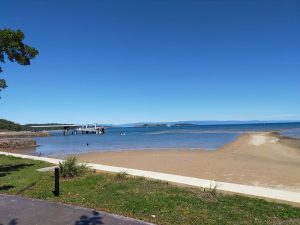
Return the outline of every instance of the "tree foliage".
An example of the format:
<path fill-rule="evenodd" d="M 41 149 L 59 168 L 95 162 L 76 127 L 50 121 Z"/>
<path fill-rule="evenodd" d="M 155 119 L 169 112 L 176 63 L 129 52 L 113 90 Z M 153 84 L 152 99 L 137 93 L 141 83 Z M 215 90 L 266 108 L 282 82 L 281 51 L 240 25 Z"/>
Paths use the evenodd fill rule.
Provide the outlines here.
<path fill-rule="evenodd" d="M 3 119 L 0 119 L 0 130 L 7 131 L 19 131 L 23 130 L 23 129 L 22 125 L 15 123 L 14 122 Z"/>
<path fill-rule="evenodd" d="M 30 61 L 38 54 L 38 50 L 28 45 L 23 43 L 24 38 L 25 38 L 24 34 L 21 30 L 1 29 L 0 30 L 0 63 L 4 63 L 6 59 L 12 62 L 16 62 L 21 65 L 30 65 Z M 5 88 L 7 87 L 6 83 L 4 79 L 0 79 L 0 91 Z M 2 69 L 0 65 L 0 74 L 2 71 Z"/>

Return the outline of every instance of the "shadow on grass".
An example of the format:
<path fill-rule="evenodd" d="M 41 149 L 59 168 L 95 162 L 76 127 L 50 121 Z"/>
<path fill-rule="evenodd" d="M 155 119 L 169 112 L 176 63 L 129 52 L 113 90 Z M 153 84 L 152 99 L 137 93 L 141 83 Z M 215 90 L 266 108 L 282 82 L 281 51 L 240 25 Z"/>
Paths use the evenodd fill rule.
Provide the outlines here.
<path fill-rule="evenodd" d="M 17 219 L 15 219 L 11 220 L 8 224 L 9 225 L 17 225 L 18 223 L 17 224 Z"/>
<path fill-rule="evenodd" d="M 6 191 L 10 189 L 15 187 L 16 186 L 8 185 L 4 185 L 0 186 L 0 191 Z"/>
<path fill-rule="evenodd" d="M 17 219 L 12 219 L 7 225 L 17 225 L 18 223 L 17 224 Z M 0 225 L 6 225 L 4 224 L 0 223 Z"/>
<path fill-rule="evenodd" d="M 82 215 L 80 218 L 80 220 L 76 221 L 75 225 L 98 225 L 105 224 L 102 221 L 102 217 L 100 215 L 97 211 L 93 211 L 93 215 L 91 216 L 86 215 Z"/>
<path fill-rule="evenodd" d="M 21 164 L 7 165 L 1 165 L 0 168 L 0 177 L 7 176 L 5 175 L 12 173 L 10 172 L 18 171 L 26 167 L 28 167 L 34 165 L 34 164 L 27 163 L 29 164 L 27 164 L 23 163 L 19 163 Z"/>

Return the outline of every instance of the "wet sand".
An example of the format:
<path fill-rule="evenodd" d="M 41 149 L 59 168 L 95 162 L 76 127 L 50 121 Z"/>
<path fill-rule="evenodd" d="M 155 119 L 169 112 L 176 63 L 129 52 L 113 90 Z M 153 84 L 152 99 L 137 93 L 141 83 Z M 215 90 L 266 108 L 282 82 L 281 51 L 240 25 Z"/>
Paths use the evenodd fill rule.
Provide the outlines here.
<path fill-rule="evenodd" d="M 100 152 L 80 154 L 78 157 L 81 161 L 113 166 L 117 166 L 129 168 L 160 172 L 220 181 L 259 186 L 270 187 L 300 192 L 300 140 L 282 137 L 272 133 L 249 133 L 242 135 L 235 141 L 215 151 L 195 150 L 137 150 L 118 152 Z"/>

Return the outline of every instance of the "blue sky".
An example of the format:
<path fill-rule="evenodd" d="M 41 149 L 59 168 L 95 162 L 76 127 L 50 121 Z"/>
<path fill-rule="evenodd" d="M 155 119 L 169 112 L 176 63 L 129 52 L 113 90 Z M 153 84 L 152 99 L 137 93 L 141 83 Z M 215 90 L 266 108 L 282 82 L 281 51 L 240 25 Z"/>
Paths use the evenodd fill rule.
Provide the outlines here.
<path fill-rule="evenodd" d="M 300 120 L 300 2 L 296 0 L 277 1 L 273 0 L 246 1 L 234 0 L 181 1 L 169 0 L 116 0 L 104 1 L 88 0 L 14 1 L 5 0 L 1 2 L 0 28 L 21 29 L 26 34 L 25 42 L 37 48 L 40 53 L 31 66 L 25 67 L 16 64 L 6 63 L 2 65 L 4 71 L 0 76 L 7 80 L 9 87 L 1 93 L 0 108 L 0 117 L 23 123 L 63 122 L 74 123 L 96 122 L 117 124 L 121 123 L 147 121 L 210 120 Z"/>

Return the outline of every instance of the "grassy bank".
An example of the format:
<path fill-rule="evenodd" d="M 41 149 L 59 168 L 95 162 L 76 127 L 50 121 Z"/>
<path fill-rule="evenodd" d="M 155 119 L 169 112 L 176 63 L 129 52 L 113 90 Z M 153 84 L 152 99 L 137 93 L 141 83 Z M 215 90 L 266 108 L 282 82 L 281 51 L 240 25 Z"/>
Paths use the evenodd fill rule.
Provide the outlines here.
<path fill-rule="evenodd" d="M 47 163 L 5 156 L 0 156 L 0 193 L 15 194 L 42 199 L 48 199 L 59 202 L 93 208 L 145 220 L 159 224 L 300 224 L 300 208 L 295 208 L 287 205 L 267 202 L 262 200 L 234 195 L 225 195 L 210 193 L 204 193 L 197 189 L 177 187 L 164 182 L 152 181 L 141 178 L 133 178 L 120 174 L 115 175 L 109 174 L 100 174 L 90 173 L 82 177 L 71 179 L 61 179 L 61 195 L 55 198 L 52 193 L 53 187 L 53 174 L 37 172 L 36 169 L 50 165 Z"/>

